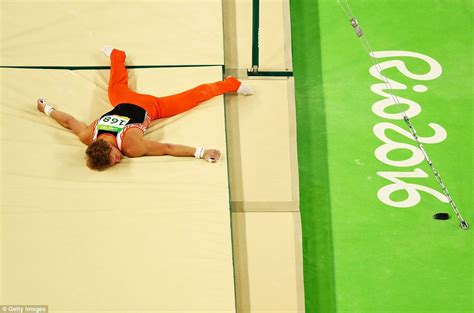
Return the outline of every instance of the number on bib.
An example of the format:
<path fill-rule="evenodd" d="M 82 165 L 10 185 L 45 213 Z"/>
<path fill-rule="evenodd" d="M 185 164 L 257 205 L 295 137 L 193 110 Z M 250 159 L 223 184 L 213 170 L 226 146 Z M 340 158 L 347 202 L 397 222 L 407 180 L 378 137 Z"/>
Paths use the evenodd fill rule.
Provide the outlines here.
<path fill-rule="evenodd" d="M 97 126 L 99 130 L 102 130 L 115 132 L 119 132 L 126 126 L 130 119 L 130 118 L 122 116 L 114 115 L 106 115 L 100 119 Z"/>

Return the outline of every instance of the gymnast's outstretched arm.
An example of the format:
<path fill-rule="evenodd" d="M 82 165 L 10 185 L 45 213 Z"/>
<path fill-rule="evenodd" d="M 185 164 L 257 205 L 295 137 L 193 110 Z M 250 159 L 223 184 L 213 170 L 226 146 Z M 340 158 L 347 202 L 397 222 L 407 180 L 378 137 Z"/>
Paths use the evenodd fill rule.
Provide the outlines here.
<path fill-rule="evenodd" d="M 52 117 L 55 120 L 62 126 L 72 131 L 76 135 L 77 135 L 82 142 L 87 145 L 90 144 L 90 140 L 92 132 L 93 122 L 89 127 L 85 124 L 77 120 L 72 116 L 64 112 L 62 112 L 53 108 L 48 115 Z M 45 108 L 47 105 L 44 99 L 37 99 L 37 109 L 41 112 L 45 112 Z"/>
<path fill-rule="evenodd" d="M 204 159 L 210 162 L 215 162 L 220 159 L 221 154 L 219 150 L 213 149 L 202 149 L 202 152 L 196 150 L 198 148 L 183 145 L 166 143 L 162 143 L 157 141 L 145 140 L 141 140 L 133 143 L 130 149 L 126 149 L 125 154 L 130 157 L 138 157 L 146 155 L 151 156 L 158 156 L 167 155 L 179 157 L 196 157 Z M 201 154 L 198 156 L 195 154 L 197 153 Z"/>

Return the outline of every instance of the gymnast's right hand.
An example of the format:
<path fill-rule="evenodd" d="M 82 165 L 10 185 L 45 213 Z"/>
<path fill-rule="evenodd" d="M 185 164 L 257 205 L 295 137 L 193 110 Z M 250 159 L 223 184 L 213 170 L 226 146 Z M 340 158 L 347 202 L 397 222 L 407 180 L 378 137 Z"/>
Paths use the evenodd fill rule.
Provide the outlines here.
<path fill-rule="evenodd" d="M 43 98 L 39 98 L 38 100 L 37 98 L 37 108 L 40 112 L 44 112 L 44 109 L 46 102 Z"/>

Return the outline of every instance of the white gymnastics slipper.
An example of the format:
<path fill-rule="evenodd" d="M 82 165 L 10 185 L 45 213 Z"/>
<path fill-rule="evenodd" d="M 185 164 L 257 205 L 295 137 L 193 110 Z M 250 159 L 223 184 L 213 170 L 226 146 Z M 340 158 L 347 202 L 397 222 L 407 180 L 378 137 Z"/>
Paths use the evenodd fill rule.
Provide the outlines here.
<path fill-rule="evenodd" d="M 237 94 L 242 95 L 248 96 L 249 95 L 253 95 L 254 93 L 253 89 L 250 86 L 243 84 L 242 83 L 237 91 Z"/>
<path fill-rule="evenodd" d="M 104 54 L 105 55 L 109 58 L 114 48 L 112 46 L 108 45 L 104 46 L 103 46 L 101 50 Z"/>

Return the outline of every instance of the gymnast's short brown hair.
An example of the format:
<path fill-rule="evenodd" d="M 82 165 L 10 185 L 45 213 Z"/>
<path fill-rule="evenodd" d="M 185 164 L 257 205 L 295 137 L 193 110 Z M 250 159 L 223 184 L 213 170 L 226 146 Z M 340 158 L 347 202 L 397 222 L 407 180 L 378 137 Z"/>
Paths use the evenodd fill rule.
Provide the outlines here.
<path fill-rule="evenodd" d="M 99 139 L 88 146 L 86 151 L 87 159 L 87 166 L 92 169 L 101 171 L 111 166 L 110 157 L 110 153 L 112 149 L 109 144 L 105 140 Z"/>

